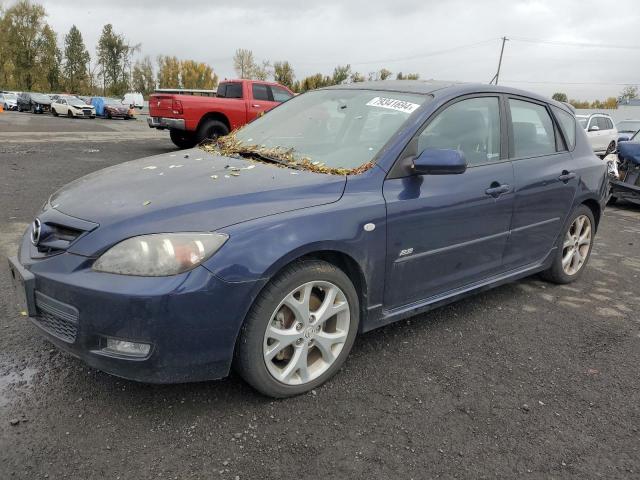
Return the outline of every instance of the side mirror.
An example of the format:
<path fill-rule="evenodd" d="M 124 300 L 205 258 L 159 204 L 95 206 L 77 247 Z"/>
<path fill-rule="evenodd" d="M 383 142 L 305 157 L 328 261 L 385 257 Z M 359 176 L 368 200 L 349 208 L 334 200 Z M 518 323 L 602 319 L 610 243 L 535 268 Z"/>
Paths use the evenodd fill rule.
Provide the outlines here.
<path fill-rule="evenodd" d="M 437 175 L 460 174 L 465 173 L 467 166 L 466 160 L 463 153 L 460 150 L 427 148 L 413 161 L 413 171 L 419 175 Z"/>
<path fill-rule="evenodd" d="M 596 125 L 594 125 L 589 128 L 590 133 L 592 131 L 598 131 L 600 130 L 598 126 Z"/>

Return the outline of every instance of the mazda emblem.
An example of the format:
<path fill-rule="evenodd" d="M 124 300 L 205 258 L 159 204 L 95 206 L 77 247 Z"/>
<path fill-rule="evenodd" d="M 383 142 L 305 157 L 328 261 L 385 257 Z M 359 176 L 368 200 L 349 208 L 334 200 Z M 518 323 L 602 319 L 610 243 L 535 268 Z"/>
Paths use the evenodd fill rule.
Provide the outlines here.
<path fill-rule="evenodd" d="M 31 241 L 34 246 L 35 246 L 39 243 L 41 232 L 41 224 L 40 220 L 37 218 L 33 221 L 31 231 Z"/>

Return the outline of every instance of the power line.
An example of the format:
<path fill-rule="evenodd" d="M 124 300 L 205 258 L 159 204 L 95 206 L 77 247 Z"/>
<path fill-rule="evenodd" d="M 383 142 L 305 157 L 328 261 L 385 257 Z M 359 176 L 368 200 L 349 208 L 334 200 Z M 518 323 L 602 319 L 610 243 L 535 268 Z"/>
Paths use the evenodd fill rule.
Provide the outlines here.
<path fill-rule="evenodd" d="M 495 42 L 495 38 L 485 40 L 436 51 L 427 52 L 405 57 L 399 57 L 365 61 L 361 62 L 351 62 L 350 65 L 362 65 L 386 63 L 393 63 L 401 61 L 405 61 L 435 56 L 456 51 L 474 47 Z M 299 62 L 296 64 L 309 65 L 317 65 L 334 64 L 337 62 L 326 61 L 321 62 Z"/>
<path fill-rule="evenodd" d="M 586 48 L 595 48 L 618 49 L 640 50 L 640 46 L 605 44 L 578 42 L 555 41 L 518 37 L 510 37 L 510 39 L 515 41 L 529 43 L 562 46 L 570 46 Z"/>

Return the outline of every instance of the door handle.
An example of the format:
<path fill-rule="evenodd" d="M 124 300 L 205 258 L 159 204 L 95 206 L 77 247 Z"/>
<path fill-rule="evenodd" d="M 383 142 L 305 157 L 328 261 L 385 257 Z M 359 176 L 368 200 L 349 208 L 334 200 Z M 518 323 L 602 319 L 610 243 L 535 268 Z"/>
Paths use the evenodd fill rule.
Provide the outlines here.
<path fill-rule="evenodd" d="M 500 195 L 508 193 L 511 191 L 511 186 L 507 184 L 500 184 L 497 182 L 493 182 L 489 188 L 485 190 L 485 193 L 497 199 Z"/>
<path fill-rule="evenodd" d="M 259 108 L 262 106 L 259 104 L 253 104 L 252 107 L 255 108 Z"/>
<path fill-rule="evenodd" d="M 569 172 L 565 170 L 564 169 L 562 173 L 558 178 L 558 180 L 567 183 L 571 180 L 577 177 L 575 172 Z"/>

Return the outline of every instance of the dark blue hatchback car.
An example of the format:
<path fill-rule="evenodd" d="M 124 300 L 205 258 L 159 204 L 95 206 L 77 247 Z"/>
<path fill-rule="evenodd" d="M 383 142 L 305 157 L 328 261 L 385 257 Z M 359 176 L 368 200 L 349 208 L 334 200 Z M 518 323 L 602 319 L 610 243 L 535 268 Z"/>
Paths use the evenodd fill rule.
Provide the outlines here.
<path fill-rule="evenodd" d="M 24 236 L 17 258 L 9 261 L 23 312 L 52 342 L 96 368 L 118 376 L 146 382 L 189 382 L 225 377 L 233 366 L 246 381 L 268 396 L 285 397 L 313 389 L 335 374 L 347 357 L 357 334 L 428 310 L 472 293 L 539 272 L 550 281 L 564 284 L 578 279 L 586 267 L 607 192 L 606 165 L 594 155 L 585 134 L 566 105 L 530 93 L 495 86 L 386 81 L 345 85 L 308 92 L 293 99 L 212 146 L 128 162 L 88 175 L 62 188 L 51 197 Z"/>

